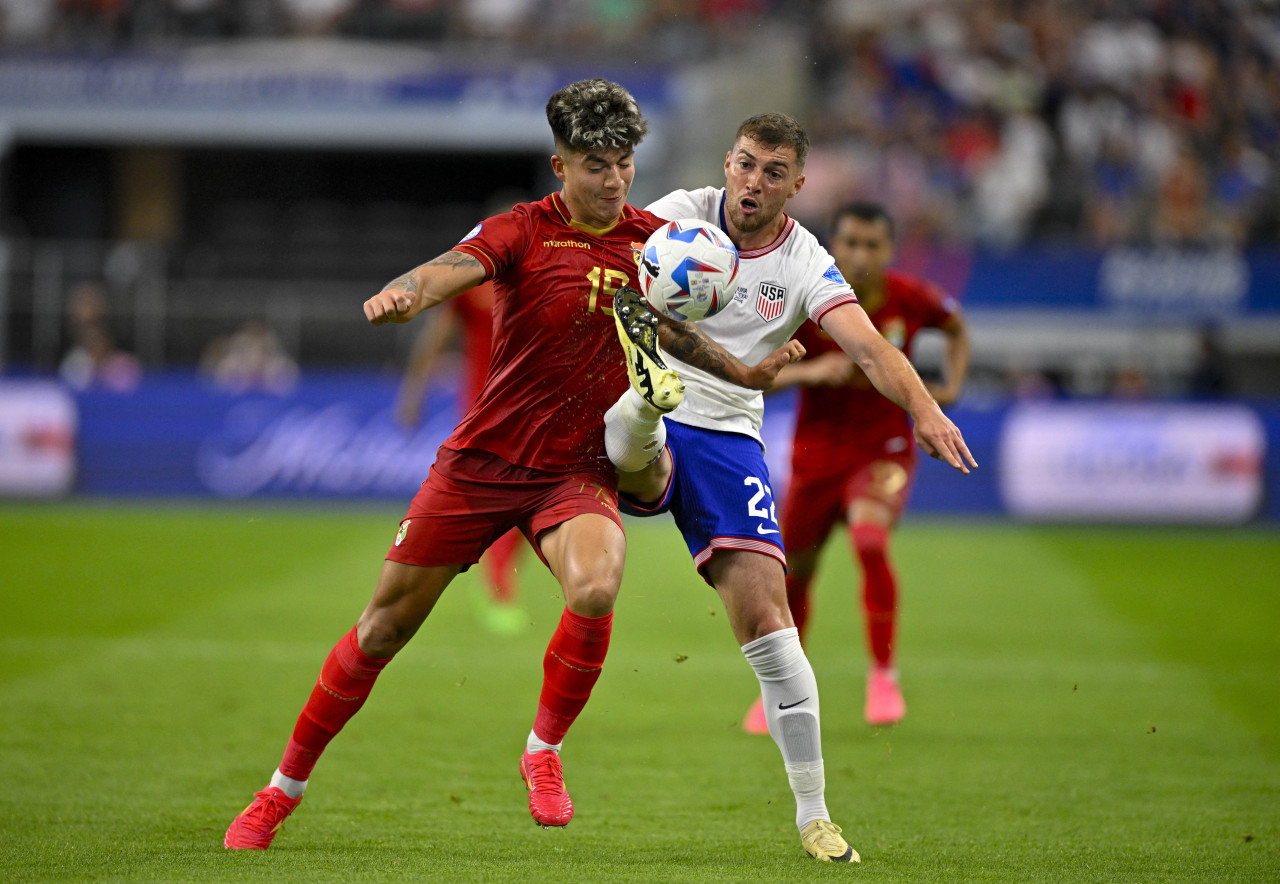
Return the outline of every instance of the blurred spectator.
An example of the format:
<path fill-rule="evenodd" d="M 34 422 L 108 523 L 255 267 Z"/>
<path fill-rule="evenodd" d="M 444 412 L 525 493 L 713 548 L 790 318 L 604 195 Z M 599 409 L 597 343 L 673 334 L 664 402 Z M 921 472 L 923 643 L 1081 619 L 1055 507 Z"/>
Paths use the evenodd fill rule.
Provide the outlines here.
<path fill-rule="evenodd" d="M 1141 236 L 1143 241 L 1158 245 L 1189 247 L 1218 243 L 1224 239 L 1226 232 L 1220 220 L 1210 215 L 1208 183 L 1204 164 L 1190 148 L 1183 148 L 1168 170 L 1157 182 L 1152 206 Z"/>
<path fill-rule="evenodd" d="M 68 385 L 78 391 L 96 388 L 122 393 L 134 391 L 140 381 L 141 369 L 138 360 L 130 354 L 117 349 L 109 323 L 108 299 L 104 288 L 97 282 L 85 282 L 75 287 L 68 296 L 67 317 L 72 345 L 60 363 L 59 374 Z"/>
<path fill-rule="evenodd" d="M 253 391 L 284 394 L 292 390 L 297 383 L 299 372 L 297 364 L 285 351 L 276 334 L 261 320 L 250 320 L 231 335 L 213 340 L 205 349 L 200 362 L 200 372 L 218 387 L 235 394 Z"/>
<path fill-rule="evenodd" d="M 1239 127 L 1230 131 L 1224 140 L 1211 185 L 1214 214 L 1219 217 L 1227 235 L 1233 242 L 1244 244 L 1249 237 L 1251 221 L 1262 213 L 1259 203 L 1264 197 L 1273 176 L 1266 156 L 1252 144 L 1246 132 Z"/>

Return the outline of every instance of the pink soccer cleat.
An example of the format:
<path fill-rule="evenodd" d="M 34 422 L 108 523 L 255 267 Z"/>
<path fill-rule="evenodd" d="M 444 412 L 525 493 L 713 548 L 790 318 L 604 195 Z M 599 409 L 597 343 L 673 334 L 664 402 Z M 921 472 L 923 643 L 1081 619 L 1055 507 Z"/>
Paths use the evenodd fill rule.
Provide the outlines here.
<path fill-rule="evenodd" d="M 573 805 L 564 783 L 561 762 L 558 753 L 548 750 L 533 753 L 525 752 L 521 757 L 520 770 L 529 792 L 529 808 L 534 821 L 545 828 L 567 826 L 573 816 Z"/>
<path fill-rule="evenodd" d="M 884 726 L 897 724 L 905 715 L 906 709 L 895 670 L 877 667 L 868 674 L 865 710 L 866 721 L 873 726 Z"/>
<path fill-rule="evenodd" d="M 769 733 L 768 724 L 763 705 L 762 697 L 758 697 L 747 712 L 742 724 L 743 730 L 749 734 L 765 735 Z"/>
<path fill-rule="evenodd" d="M 254 801 L 234 819 L 227 831 L 224 840 L 224 848 L 240 850 L 245 849 L 264 850 L 269 847 L 275 835 L 291 812 L 300 804 L 302 798 L 291 799 L 280 788 L 270 786 L 254 795 Z"/>

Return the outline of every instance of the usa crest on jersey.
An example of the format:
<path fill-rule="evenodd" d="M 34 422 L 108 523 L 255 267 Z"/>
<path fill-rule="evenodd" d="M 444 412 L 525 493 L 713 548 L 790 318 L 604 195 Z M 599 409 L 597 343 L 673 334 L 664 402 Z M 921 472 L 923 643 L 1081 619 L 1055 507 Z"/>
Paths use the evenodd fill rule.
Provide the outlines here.
<path fill-rule="evenodd" d="M 771 282 L 761 282 L 756 302 L 756 311 L 766 323 L 772 321 L 782 315 L 786 288 Z"/>

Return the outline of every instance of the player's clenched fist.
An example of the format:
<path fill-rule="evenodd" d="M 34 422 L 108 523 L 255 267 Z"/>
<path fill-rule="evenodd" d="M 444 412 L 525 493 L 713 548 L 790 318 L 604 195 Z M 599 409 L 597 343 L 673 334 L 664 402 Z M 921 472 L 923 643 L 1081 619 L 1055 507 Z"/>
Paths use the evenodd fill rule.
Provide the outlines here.
<path fill-rule="evenodd" d="M 399 289 L 385 289 L 366 301 L 363 306 L 366 317 L 373 325 L 380 325 L 389 322 L 402 323 L 407 322 L 413 317 L 411 312 L 415 299 L 412 293 Z"/>

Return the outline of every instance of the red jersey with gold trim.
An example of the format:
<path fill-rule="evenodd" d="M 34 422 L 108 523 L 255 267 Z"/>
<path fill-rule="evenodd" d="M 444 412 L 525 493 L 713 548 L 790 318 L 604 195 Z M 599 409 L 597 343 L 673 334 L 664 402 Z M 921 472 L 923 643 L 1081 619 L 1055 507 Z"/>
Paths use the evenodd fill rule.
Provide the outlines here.
<path fill-rule="evenodd" d="M 841 387 L 804 387 L 800 389 L 793 448 L 793 473 L 827 472 L 854 459 L 868 460 L 880 455 L 915 451 L 908 413 L 878 392 L 860 369 L 854 368 L 855 376 L 849 385 Z M 910 357 L 913 339 L 921 328 L 941 328 L 956 312 L 956 302 L 931 283 L 896 271 L 886 271 L 884 301 L 869 318 L 883 336 Z M 806 323 L 796 335 L 810 357 L 840 349 L 837 343 L 814 323 Z"/>
<path fill-rule="evenodd" d="M 518 466 L 561 473 L 607 463 L 602 416 L 629 384 L 612 314 L 613 295 L 620 286 L 636 284 L 639 253 L 649 234 L 664 222 L 657 215 L 626 205 L 618 223 L 605 231 L 574 222 L 557 192 L 537 202 L 517 204 L 512 211 L 486 219 L 454 248 L 480 259 L 494 288 L 491 364 L 482 393 L 444 445 L 453 450 L 482 449 Z"/>

